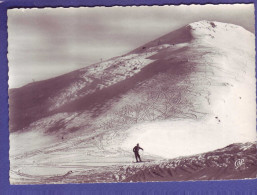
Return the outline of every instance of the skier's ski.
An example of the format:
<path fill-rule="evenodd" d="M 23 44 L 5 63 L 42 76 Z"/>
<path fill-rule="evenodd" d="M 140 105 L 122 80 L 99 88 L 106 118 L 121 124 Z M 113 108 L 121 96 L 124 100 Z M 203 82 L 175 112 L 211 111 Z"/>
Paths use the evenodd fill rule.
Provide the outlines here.
<path fill-rule="evenodd" d="M 139 163 L 152 162 L 149 160 L 147 161 L 139 161 L 137 162 L 133 161 L 133 163 Z"/>

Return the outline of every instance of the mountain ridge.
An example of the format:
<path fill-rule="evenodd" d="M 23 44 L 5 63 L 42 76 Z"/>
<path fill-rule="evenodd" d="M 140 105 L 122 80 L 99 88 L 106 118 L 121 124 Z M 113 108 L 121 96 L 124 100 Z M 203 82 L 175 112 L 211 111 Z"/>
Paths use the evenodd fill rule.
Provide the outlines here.
<path fill-rule="evenodd" d="M 88 67 L 77 70 L 58 77 L 30 84 L 18 89 L 9 90 L 10 101 L 9 99 L 11 117 L 10 128 L 11 131 L 16 131 L 26 127 L 32 122 L 38 119 L 59 112 L 54 110 L 62 107 L 66 100 L 70 102 L 75 101 L 72 105 L 81 104 L 80 100 L 89 95 L 94 96 L 94 91 L 100 91 L 106 87 L 106 92 L 100 94 L 108 94 L 108 90 L 107 87 L 113 84 L 128 80 L 135 75 L 145 69 L 144 67 L 154 63 L 158 65 L 166 63 L 171 64 L 168 62 L 160 63 L 155 61 L 161 57 L 162 53 L 172 52 L 173 56 L 184 51 L 188 47 L 182 44 L 190 43 L 193 39 L 193 32 L 194 28 L 202 28 L 201 25 L 206 29 L 213 26 L 211 21 L 202 21 L 187 25 L 179 29 L 161 37 L 130 52 L 124 57 L 120 57 L 112 58 L 110 62 L 107 60 L 106 62 L 94 64 Z M 181 63 L 188 62 L 189 59 L 185 59 L 181 61 L 176 57 L 169 57 L 168 60 L 172 60 L 175 68 L 179 66 L 174 63 Z M 106 69 L 112 69 L 101 75 L 94 75 L 97 70 L 101 70 L 100 66 L 106 66 Z M 64 97 L 59 100 L 59 105 L 53 106 L 53 102 L 58 101 L 57 95 L 62 96 L 63 93 Z M 140 50 L 141 55 L 137 56 L 133 56 L 135 52 Z M 124 66 L 126 70 L 118 70 L 119 66 Z M 179 47 L 173 51 L 169 47 Z M 116 78 L 116 81 L 111 78 L 114 74 Z M 116 67 L 117 73 L 113 73 L 112 68 L 114 71 Z M 86 73 L 90 68 L 92 73 Z M 26 114 L 21 114 L 19 110 L 21 110 Z M 111 83 L 109 84 L 105 85 L 106 81 Z M 120 85 L 122 89 L 125 85 Z M 219 23 L 215 22 L 219 25 L 224 23 Z M 236 25 L 228 25 L 230 26 L 234 27 Z M 35 106 L 35 112 L 32 111 Z M 114 63 L 111 67 L 110 63 Z M 153 70 L 151 74 L 155 74 Z M 41 109 L 40 113 L 36 113 Z M 129 63 L 125 64 L 127 60 Z M 86 99 L 81 102 L 87 101 Z M 180 39 L 176 38 L 180 36 Z M 158 43 L 159 40 L 162 43 Z M 138 58 L 135 60 L 132 58 Z M 159 68 L 155 68 L 156 71 Z M 108 76 L 109 73 L 112 76 Z M 90 76 L 92 74 L 95 76 Z"/>

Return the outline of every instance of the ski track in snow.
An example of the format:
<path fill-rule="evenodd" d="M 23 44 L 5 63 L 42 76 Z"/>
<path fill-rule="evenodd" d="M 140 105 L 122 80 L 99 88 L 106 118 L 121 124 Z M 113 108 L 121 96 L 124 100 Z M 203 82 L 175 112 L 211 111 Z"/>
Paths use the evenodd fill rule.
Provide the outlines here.
<path fill-rule="evenodd" d="M 81 71 L 80 78 L 82 79 L 71 84 L 68 88 L 63 91 L 57 96 L 50 101 L 54 103 L 50 109 L 53 110 L 63 105 L 68 102 L 79 98 L 80 97 L 94 92 L 94 90 L 89 90 L 79 95 L 80 90 L 91 85 L 97 79 L 98 83 L 95 89 L 100 90 L 104 88 L 112 85 L 132 76 L 140 71 L 144 67 L 154 60 L 147 59 L 151 56 L 157 53 L 161 50 L 172 46 L 168 44 L 164 44 L 159 46 L 158 46 L 147 49 L 146 53 L 138 54 L 132 54 L 124 56 L 119 57 L 112 60 L 108 60 L 104 62 L 95 64 L 80 70 Z"/>

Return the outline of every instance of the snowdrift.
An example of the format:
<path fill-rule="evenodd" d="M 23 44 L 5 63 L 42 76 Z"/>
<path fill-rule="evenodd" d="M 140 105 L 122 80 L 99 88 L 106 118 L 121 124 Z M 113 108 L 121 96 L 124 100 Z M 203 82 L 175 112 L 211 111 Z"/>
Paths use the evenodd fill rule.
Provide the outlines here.
<path fill-rule="evenodd" d="M 60 173 L 50 176 L 51 175 L 36 176 L 27 174 L 23 174 L 20 172 L 11 171 L 11 175 L 16 184 L 38 184 L 42 183 L 46 184 L 55 183 L 77 183 L 124 182 L 171 181 L 180 181 L 213 180 L 247 179 L 256 178 L 257 170 L 256 164 L 257 160 L 256 145 L 249 143 L 242 144 L 236 143 L 238 144 L 233 144 L 221 149 L 206 153 L 186 157 L 182 157 L 168 160 L 160 160 L 143 163 L 136 163 L 128 165 L 119 165 L 104 167 L 98 167 L 97 169 L 68 171 L 62 174 Z"/>

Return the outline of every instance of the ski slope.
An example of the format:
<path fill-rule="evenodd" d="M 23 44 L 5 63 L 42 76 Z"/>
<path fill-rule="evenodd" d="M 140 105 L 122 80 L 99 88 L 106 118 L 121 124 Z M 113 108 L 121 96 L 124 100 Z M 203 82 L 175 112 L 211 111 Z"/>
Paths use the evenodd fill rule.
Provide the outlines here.
<path fill-rule="evenodd" d="M 212 151 L 235 143 L 256 142 L 255 89 L 255 46 L 254 35 L 240 26 L 218 22 L 200 21 L 188 25 L 148 43 L 128 53 L 49 80 L 32 83 L 21 88 L 9 91 L 10 99 L 10 137 L 11 183 L 22 183 L 21 178 L 28 182 L 32 182 L 38 177 L 37 183 L 45 183 L 44 177 L 61 176 L 74 171 L 82 175 L 84 170 L 96 170 L 100 167 L 118 166 L 122 164 L 127 165 L 131 163 L 134 158 L 132 149 L 138 142 L 144 149 L 143 158 L 152 160 L 169 159 Z"/>

